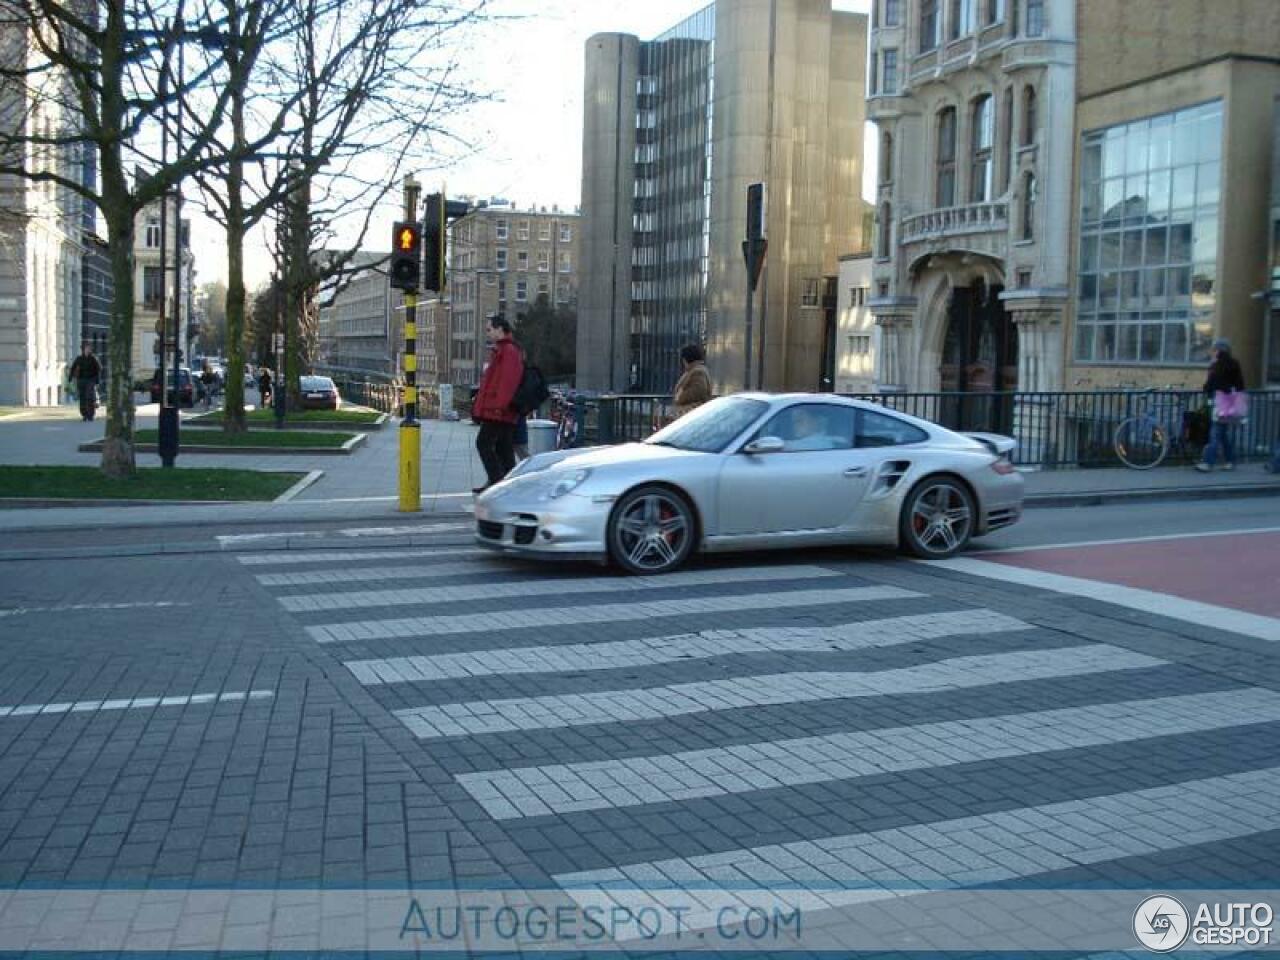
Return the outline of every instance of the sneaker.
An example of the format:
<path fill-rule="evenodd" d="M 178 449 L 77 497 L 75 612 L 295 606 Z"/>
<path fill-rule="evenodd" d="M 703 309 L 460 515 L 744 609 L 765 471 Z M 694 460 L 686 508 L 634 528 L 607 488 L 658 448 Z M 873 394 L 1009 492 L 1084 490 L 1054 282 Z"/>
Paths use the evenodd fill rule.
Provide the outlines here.
<path fill-rule="evenodd" d="M 1198 472 L 1207 473 L 1212 471 L 1213 467 L 1207 463 L 1203 462 L 1199 462 L 1195 464 L 1195 468 Z"/>

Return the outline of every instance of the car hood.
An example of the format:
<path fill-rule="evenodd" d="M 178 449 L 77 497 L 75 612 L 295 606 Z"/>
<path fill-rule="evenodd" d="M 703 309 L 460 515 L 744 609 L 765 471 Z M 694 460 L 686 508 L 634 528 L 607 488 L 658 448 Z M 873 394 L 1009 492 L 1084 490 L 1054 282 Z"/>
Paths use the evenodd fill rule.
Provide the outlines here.
<path fill-rule="evenodd" d="M 704 453 L 651 444 L 633 442 L 625 444 L 547 452 L 530 458 L 517 469 L 516 475 L 524 475 L 550 469 L 597 469 L 615 465 L 633 466 L 637 464 L 706 456 Z"/>

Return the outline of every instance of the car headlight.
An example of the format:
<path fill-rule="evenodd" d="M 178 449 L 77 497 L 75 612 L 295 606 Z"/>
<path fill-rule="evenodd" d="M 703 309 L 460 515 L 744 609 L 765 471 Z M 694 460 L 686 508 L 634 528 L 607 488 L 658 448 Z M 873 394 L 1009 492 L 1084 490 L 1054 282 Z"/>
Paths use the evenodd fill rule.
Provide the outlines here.
<path fill-rule="evenodd" d="M 591 473 L 590 469 L 583 469 L 576 470 L 557 478 L 546 494 L 549 499 L 557 499 L 571 492 L 576 489 L 587 480 Z"/>

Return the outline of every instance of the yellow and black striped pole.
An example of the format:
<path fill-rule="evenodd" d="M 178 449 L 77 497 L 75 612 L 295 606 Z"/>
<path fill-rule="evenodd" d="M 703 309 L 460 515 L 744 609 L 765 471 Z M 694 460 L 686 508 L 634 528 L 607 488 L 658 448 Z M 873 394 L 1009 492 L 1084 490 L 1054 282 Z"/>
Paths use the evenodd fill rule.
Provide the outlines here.
<path fill-rule="evenodd" d="M 414 288 L 404 292 L 405 330 L 403 412 L 399 433 L 399 512 L 419 512 L 421 508 L 421 458 L 420 427 L 417 415 L 416 352 L 416 311 L 418 295 L 416 282 Z M 406 220 L 411 221 L 415 219 L 420 186 L 410 177 L 405 177 L 404 189 Z"/>

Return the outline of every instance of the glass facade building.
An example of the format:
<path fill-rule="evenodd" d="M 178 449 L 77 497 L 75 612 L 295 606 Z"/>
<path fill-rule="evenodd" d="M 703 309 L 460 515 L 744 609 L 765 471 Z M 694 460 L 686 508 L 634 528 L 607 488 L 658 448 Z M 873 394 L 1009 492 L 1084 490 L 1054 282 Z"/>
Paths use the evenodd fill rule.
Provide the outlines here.
<path fill-rule="evenodd" d="M 705 341 L 707 280 L 710 226 L 715 7 L 711 4 L 653 40 L 640 44 L 636 89 L 634 201 L 632 223 L 630 350 L 630 386 L 648 392 L 669 390 L 679 375 L 678 352 L 685 343 Z"/>
<path fill-rule="evenodd" d="M 1223 103 L 1219 100 L 1083 134 L 1080 170 L 1080 239 L 1074 355 L 1076 362 L 1098 364 L 1203 365 L 1214 333 L 1219 239 L 1219 210 L 1222 187 Z"/>

